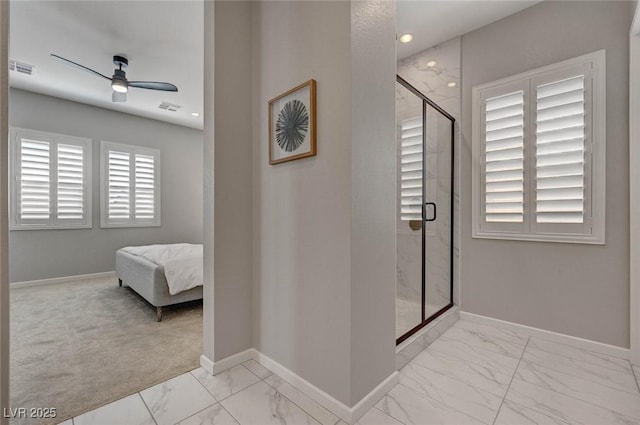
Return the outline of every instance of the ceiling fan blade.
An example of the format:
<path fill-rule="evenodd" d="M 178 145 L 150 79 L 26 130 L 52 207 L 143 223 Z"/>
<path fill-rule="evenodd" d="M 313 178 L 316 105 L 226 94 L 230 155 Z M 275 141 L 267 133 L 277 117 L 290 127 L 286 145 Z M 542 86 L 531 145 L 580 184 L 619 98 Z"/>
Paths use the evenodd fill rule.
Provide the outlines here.
<path fill-rule="evenodd" d="M 128 84 L 129 87 L 143 88 L 146 89 L 166 91 L 177 92 L 178 88 L 174 85 L 169 83 L 163 82 L 141 81 L 129 81 Z"/>
<path fill-rule="evenodd" d="M 119 92 L 113 91 L 112 94 L 112 102 L 126 102 L 127 100 L 127 93 L 125 92 Z"/>
<path fill-rule="evenodd" d="M 66 62 L 71 65 L 80 68 L 80 69 L 91 73 L 109 80 L 111 81 L 111 78 L 100 73 L 96 71 L 82 65 L 67 59 L 55 54 L 51 54 L 51 56 Z"/>

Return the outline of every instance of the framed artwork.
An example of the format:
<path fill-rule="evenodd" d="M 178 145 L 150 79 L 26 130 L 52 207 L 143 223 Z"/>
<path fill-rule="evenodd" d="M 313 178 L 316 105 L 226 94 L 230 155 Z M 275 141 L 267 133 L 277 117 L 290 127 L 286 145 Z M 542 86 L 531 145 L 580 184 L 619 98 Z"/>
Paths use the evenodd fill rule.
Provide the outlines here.
<path fill-rule="evenodd" d="M 269 163 L 273 165 L 316 155 L 316 81 L 311 79 L 269 101 Z"/>

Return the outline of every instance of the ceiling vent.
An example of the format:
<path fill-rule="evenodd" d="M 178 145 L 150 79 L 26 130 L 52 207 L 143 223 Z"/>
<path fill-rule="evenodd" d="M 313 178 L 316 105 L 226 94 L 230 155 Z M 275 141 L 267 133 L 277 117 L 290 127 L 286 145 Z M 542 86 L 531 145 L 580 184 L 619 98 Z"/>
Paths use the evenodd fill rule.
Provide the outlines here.
<path fill-rule="evenodd" d="M 10 60 L 9 65 L 10 72 L 11 71 L 16 71 L 16 72 L 28 75 L 32 75 L 34 73 L 35 67 L 35 66 L 28 64 L 20 62 L 18 62 L 14 60 Z"/>
<path fill-rule="evenodd" d="M 160 103 L 159 108 L 165 110 L 173 112 L 175 112 L 182 107 L 182 106 L 174 104 L 169 102 L 164 101 Z"/>

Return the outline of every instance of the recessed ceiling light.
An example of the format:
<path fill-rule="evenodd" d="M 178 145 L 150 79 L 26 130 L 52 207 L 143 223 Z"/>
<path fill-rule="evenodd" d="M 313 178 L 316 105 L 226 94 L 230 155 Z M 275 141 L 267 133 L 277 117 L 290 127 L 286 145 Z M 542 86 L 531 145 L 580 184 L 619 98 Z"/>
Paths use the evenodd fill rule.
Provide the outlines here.
<path fill-rule="evenodd" d="M 427 67 L 431 68 L 435 66 L 436 66 L 437 62 L 432 60 L 432 61 L 427 62 Z"/>
<path fill-rule="evenodd" d="M 191 115 L 195 117 L 199 117 L 201 115 L 197 112 L 192 112 Z"/>
<path fill-rule="evenodd" d="M 405 43 L 411 42 L 413 40 L 413 36 L 411 33 L 407 33 L 402 35 L 399 37 L 400 42 Z"/>
<path fill-rule="evenodd" d="M 457 83 L 455 82 L 451 82 L 447 84 L 449 88 L 450 87 L 451 88 L 456 87 Z"/>

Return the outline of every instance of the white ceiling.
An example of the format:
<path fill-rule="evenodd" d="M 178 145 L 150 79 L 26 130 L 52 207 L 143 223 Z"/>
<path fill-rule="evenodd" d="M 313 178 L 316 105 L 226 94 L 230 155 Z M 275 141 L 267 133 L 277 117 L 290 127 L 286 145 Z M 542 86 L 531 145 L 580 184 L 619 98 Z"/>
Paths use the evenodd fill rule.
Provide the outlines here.
<path fill-rule="evenodd" d="M 486 0 L 465 1 L 451 0 L 424 0 L 420 1 L 401 0 L 397 1 L 397 34 L 413 33 L 414 39 L 409 43 L 397 43 L 397 53 L 398 59 L 402 59 L 455 37 L 469 32 L 525 9 L 541 1 L 523 0 L 500 1 Z"/>
<path fill-rule="evenodd" d="M 24 1 L 12 1 L 10 21 L 10 58 L 36 66 L 33 76 L 10 72 L 10 86 L 199 129 L 203 128 L 203 0 L 149 1 Z M 401 59 L 522 10 L 538 2 L 530 0 L 492 1 L 424 0 L 420 1 L 400 0 L 397 4 L 398 35 L 408 32 L 414 33 L 414 40 L 409 44 L 398 43 L 398 58 Z M 113 75 L 112 55 L 121 54 L 128 58 L 127 78 L 134 80 L 166 81 L 175 84 L 180 90 L 176 93 L 130 88 L 127 103 L 112 103 L 111 98 L 112 91 L 108 81 L 68 65 L 50 56 L 52 52 L 109 76 Z M 183 106 L 176 113 L 157 108 L 162 100 Z M 191 112 L 201 113 L 200 117 L 192 117 Z"/>
<path fill-rule="evenodd" d="M 85 1 L 12 1 L 10 12 L 10 59 L 35 65 L 35 74 L 28 76 L 11 71 L 9 84 L 14 87 L 199 129 L 203 127 L 203 1 Z M 111 97 L 112 92 L 109 81 L 66 64 L 50 56 L 54 53 L 95 70 L 110 77 L 115 67 L 112 62 L 113 55 L 120 54 L 130 59 L 126 71 L 128 80 L 145 80 L 171 82 L 179 88 L 178 93 L 129 88 L 127 103 L 112 103 Z M 183 106 L 176 113 L 158 108 L 162 100 Z M 192 117 L 192 112 L 200 113 L 200 117 Z"/>

